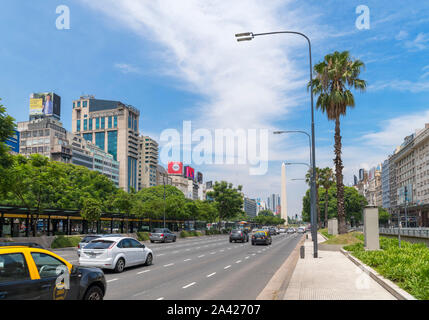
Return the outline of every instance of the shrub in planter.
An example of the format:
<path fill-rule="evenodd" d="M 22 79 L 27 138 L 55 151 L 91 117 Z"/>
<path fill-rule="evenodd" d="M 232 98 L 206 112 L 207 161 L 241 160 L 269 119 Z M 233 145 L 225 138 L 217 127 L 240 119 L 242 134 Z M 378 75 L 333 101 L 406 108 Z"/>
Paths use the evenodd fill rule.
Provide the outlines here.
<path fill-rule="evenodd" d="M 58 235 L 54 240 L 51 245 L 51 248 L 56 249 L 54 248 L 59 248 L 76 247 L 82 239 L 80 236 L 68 236 Z"/>
<path fill-rule="evenodd" d="M 137 232 L 137 239 L 140 241 L 145 241 L 149 240 L 149 232 Z"/>
<path fill-rule="evenodd" d="M 190 236 L 188 232 L 184 230 L 180 232 L 180 237 L 182 238 L 189 237 Z"/>

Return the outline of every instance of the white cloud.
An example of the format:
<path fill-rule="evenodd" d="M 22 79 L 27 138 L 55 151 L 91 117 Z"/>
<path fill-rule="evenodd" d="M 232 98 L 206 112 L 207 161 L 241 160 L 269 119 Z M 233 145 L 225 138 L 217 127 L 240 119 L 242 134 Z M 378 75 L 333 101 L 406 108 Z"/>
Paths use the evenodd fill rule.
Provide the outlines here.
<path fill-rule="evenodd" d="M 420 81 L 400 80 L 386 80 L 384 81 L 380 81 L 373 84 L 368 87 L 368 91 L 378 91 L 386 89 L 391 89 L 396 91 L 407 92 L 417 93 L 429 91 L 429 82 Z"/>
<path fill-rule="evenodd" d="M 405 47 L 413 51 L 423 50 L 427 48 L 429 41 L 429 35 L 424 33 L 419 33 L 414 40 L 408 41 L 405 42 Z"/>
<path fill-rule="evenodd" d="M 407 32 L 403 30 L 401 30 L 395 37 L 395 39 L 399 41 L 402 40 L 406 39 L 408 36 L 408 32 Z"/>
<path fill-rule="evenodd" d="M 140 69 L 130 64 L 122 63 L 117 63 L 113 66 L 116 68 L 120 70 L 120 72 L 125 73 L 123 74 L 134 73 L 140 73 Z"/>

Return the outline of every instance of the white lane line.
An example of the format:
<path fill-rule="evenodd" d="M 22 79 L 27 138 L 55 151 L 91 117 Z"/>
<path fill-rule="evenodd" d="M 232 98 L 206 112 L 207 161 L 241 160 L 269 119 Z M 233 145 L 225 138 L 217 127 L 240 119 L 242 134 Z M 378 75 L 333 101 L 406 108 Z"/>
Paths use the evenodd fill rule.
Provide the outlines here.
<path fill-rule="evenodd" d="M 156 256 L 161 256 L 166 254 L 159 254 Z"/>
<path fill-rule="evenodd" d="M 119 279 L 117 278 L 109 280 L 105 281 L 108 282 L 106 283 L 116 281 Z"/>
<path fill-rule="evenodd" d="M 216 272 L 214 272 L 206 276 L 208 278 L 216 274 Z"/>
<path fill-rule="evenodd" d="M 138 293 L 133 295 L 133 296 L 137 296 L 145 294 L 147 291 L 145 291 Z"/>
<path fill-rule="evenodd" d="M 136 273 L 139 274 L 145 273 L 150 271 L 152 270 L 145 270 L 140 272 Z"/>
<path fill-rule="evenodd" d="M 206 255 L 201 255 L 199 256 L 197 257 L 199 258 L 204 257 Z"/>
<path fill-rule="evenodd" d="M 226 250 L 223 249 L 221 250 L 220 251 L 220 252 L 224 252 Z"/>
<path fill-rule="evenodd" d="M 178 253 L 180 251 L 173 251 L 173 253 Z"/>
<path fill-rule="evenodd" d="M 245 259 L 249 259 L 249 256 L 248 256 L 246 257 L 245 258 Z"/>
<path fill-rule="evenodd" d="M 236 261 L 236 263 L 241 263 L 242 261 L 243 260 L 240 260 Z"/>
<path fill-rule="evenodd" d="M 195 248 L 198 249 L 202 247 L 200 247 Z"/>
<path fill-rule="evenodd" d="M 197 283 L 195 282 L 193 282 L 189 284 L 181 288 L 185 289 Z"/>
<path fill-rule="evenodd" d="M 253 253 L 252 255 L 255 256 L 257 254 Z"/>
<path fill-rule="evenodd" d="M 228 248 L 228 250 L 231 250 L 231 248 Z"/>
<path fill-rule="evenodd" d="M 227 269 L 231 267 L 231 265 L 227 265 L 229 266 L 224 267 L 224 269 Z"/>
<path fill-rule="evenodd" d="M 171 263 L 169 264 L 163 266 L 166 267 L 174 265 L 174 263 Z"/>
<path fill-rule="evenodd" d="M 190 251 L 192 249 L 186 249 L 186 251 Z"/>
<path fill-rule="evenodd" d="M 184 262 L 192 260 L 190 259 L 185 259 Z"/>
<path fill-rule="evenodd" d="M 216 252 L 211 252 L 213 253 L 209 253 L 212 254 L 216 254 Z"/>
<path fill-rule="evenodd" d="M 155 300 L 163 300 L 164 298 L 165 297 L 161 297 L 157 299 Z"/>

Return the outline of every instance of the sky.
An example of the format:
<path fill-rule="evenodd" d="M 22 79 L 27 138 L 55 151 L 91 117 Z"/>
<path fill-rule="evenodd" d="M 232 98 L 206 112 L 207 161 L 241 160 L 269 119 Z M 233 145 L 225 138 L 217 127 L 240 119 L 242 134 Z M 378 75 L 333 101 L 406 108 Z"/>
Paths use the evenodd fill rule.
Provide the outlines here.
<path fill-rule="evenodd" d="M 184 136 L 184 121 L 191 121 L 192 132 L 198 129 L 214 136 L 216 129 L 244 130 L 248 143 L 237 142 L 236 151 L 243 145 L 263 151 L 267 140 L 267 169 L 261 174 L 252 174 L 250 168 L 255 165 L 249 155 L 242 163 L 235 157 L 232 164 L 195 163 L 191 160 L 187 163 L 204 173 L 204 181 L 226 180 L 242 187 L 248 197 L 265 199 L 272 193 L 280 194 L 281 161 L 309 163 L 308 137 L 300 134 L 272 135 L 273 130 L 302 130 L 310 132 L 310 96 L 306 87 L 309 77 L 308 47 L 304 38 L 292 35 L 280 35 L 257 37 L 252 41 L 238 43 L 233 34 L 248 31 L 256 33 L 286 30 L 303 32 L 311 39 L 313 63 L 318 63 L 329 52 L 348 50 L 353 58 L 362 60 L 366 66 L 360 75 L 369 85 L 364 93 L 354 92 L 356 105 L 341 121 L 345 183 L 350 184 L 360 168 L 370 169 L 386 159 L 407 135 L 429 123 L 429 3 L 425 1 L 380 0 L 362 1 L 237 0 L 233 1 L 207 0 L 57 0 L 2 0 L 0 4 L 0 28 L 2 32 L 2 44 L 0 48 L 0 97 L 9 114 L 19 121 L 28 121 L 29 93 L 53 91 L 61 96 L 62 108 L 61 118 L 66 129 L 71 130 L 72 101 L 88 93 L 100 99 L 120 100 L 141 110 L 140 133 L 159 140 L 161 150 L 166 150 L 168 143 L 160 140 L 168 130 L 175 130 Z M 315 110 L 316 162 L 317 167 L 333 167 L 334 124 L 319 110 Z M 288 215 L 301 214 L 303 196 L 308 187 L 303 179 L 307 169 L 305 165 L 287 166 Z M 363 12 L 355 10 L 361 5 L 366 5 L 369 11 L 369 29 L 359 29 L 355 22 Z M 63 14 L 55 10 L 62 5 L 69 7 L 70 29 L 57 28 L 57 21 Z M 184 151 L 195 149 L 199 141 L 182 145 Z M 250 134 L 253 129 L 257 133 L 256 138 Z"/>

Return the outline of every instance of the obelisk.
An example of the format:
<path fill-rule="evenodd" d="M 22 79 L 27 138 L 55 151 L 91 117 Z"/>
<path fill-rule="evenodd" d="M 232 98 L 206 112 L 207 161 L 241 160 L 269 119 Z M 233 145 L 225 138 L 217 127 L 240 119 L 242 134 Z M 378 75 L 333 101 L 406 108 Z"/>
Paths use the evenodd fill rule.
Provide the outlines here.
<path fill-rule="evenodd" d="M 287 225 L 288 223 L 288 221 L 287 216 L 288 218 L 287 211 L 287 202 L 286 183 L 286 167 L 285 163 L 282 163 L 281 174 L 281 218 L 285 220 L 285 224 Z"/>

